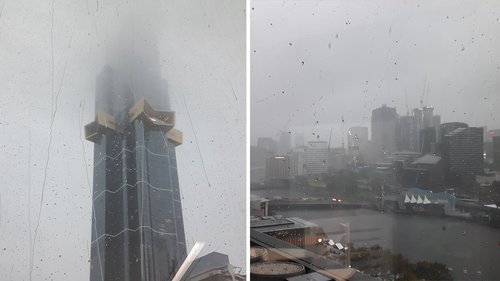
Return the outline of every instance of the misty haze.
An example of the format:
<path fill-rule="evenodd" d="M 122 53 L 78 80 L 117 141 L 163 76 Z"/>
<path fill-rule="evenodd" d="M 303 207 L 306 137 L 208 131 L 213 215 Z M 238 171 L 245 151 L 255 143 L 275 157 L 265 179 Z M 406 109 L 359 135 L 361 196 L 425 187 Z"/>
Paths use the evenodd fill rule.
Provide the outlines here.
<path fill-rule="evenodd" d="M 3 152 L 0 162 L 2 183 L 0 190 L 0 280 L 171 280 L 183 264 L 188 265 L 184 280 L 209 274 L 230 275 L 241 281 L 245 273 L 245 110 L 245 1 L 211 1 L 200 3 L 196 1 L 118 1 L 3 1 L 0 5 L 0 72 L 1 98 L 0 144 Z M 183 263 L 197 241 L 204 243 L 193 264 Z"/>
<path fill-rule="evenodd" d="M 496 50 L 500 43 L 499 2 L 453 1 L 426 2 L 416 1 L 301 1 L 297 2 L 251 1 L 251 137 L 250 161 L 252 246 L 266 248 L 268 258 L 261 258 L 261 262 L 296 262 L 305 268 L 304 278 L 314 273 L 332 278 L 342 276 L 351 280 L 422 280 L 499 280 L 500 272 L 494 261 L 500 258 L 500 147 L 499 97 L 500 57 Z M 317 263 L 306 262 L 307 258 L 291 259 L 272 246 L 284 243 Z M 262 265 L 258 263 L 251 267 L 252 275 Z M 326 273 L 317 269 L 328 267 Z"/>

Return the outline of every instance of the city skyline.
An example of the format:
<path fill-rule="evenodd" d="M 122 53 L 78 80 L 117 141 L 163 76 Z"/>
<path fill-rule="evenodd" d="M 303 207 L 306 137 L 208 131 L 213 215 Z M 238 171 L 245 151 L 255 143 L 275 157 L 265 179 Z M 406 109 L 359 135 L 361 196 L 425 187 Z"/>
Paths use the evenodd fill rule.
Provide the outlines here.
<path fill-rule="evenodd" d="M 476 127 L 485 126 L 495 130 L 500 118 L 498 111 L 500 85 L 495 77 L 500 76 L 500 56 L 494 51 L 500 42 L 494 34 L 500 31 L 500 23 L 493 11 L 499 8 L 497 2 L 461 2 L 457 5 L 451 1 L 431 2 L 319 2 L 312 4 L 307 2 L 285 3 L 254 1 L 252 5 L 251 58 L 252 95 L 250 101 L 252 111 L 260 114 L 251 114 L 251 144 L 255 145 L 256 137 L 277 135 L 284 128 L 305 127 L 309 138 L 314 133 L 327 137 L 330 130 L 322 127 L 333 127 L 336 132 L 341 131 L 343 115 L 344 130 L 356 126 L 370 126 L 371 111 L 385 104 L 389 107 L 396 107 L 399 115 L 404 115 L 407 111 L 424 106 L 434 106 L 434 113 L 441 116 L 441 123 L 452 122 L 464 122 Z M 334 140 L 341 140 L 341 134 L 336 134 Z"/>

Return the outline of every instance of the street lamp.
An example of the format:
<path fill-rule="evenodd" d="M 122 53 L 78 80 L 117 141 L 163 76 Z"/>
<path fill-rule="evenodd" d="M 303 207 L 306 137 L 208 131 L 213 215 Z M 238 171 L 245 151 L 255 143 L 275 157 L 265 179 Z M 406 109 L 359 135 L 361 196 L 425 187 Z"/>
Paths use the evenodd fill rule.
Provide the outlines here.
<path fill-rule="evenodd" d="M 351 249 L 350 240 L 350 224 L 349 222 L 347 223 L 340 223 L 341 225 L 345 227 L 345 235 L 347 238 L 347 249 L 346 264 L 349 269 L 351 267 L 350 262 L 350 247 Z"/>

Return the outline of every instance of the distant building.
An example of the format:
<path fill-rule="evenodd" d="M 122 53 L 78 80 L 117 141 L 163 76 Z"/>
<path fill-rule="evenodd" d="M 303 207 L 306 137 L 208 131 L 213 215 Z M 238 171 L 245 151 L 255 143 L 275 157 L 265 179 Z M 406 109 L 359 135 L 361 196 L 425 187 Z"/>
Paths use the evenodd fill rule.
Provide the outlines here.
<path fill-rule="evenodd" d="M 261 182 L 265 180 L 266 176 L 266 159 L 274 154 L 273 152 L 269 152 L 266 148 L 258 146 L 250 146 L 250 182 Z"/>
<path fill-rule="evenodd" d="M 287 155 L 289 152 L 291 148 L 291 133 L 288 131 L 282 131 L 279 135 L 279 142 L 277 154 L 282 155 Z"/>
<path fill-rule="evenodd" d="M 348 130 L 347 134 L 348 154 L 352 156 L 358 156 L 362 147 L 365 146 L 368 141 L 368 128 L 366 127 L 352 127 Z"/>
<path fill-rule="evenodd" d="M 333 148 L 329 150 L 327 164 L 328 162 L 328 170 L 332 172 L 335 171 L 342 170 L 340 169 L 345 169 L 345 160 L 346 153 L 344 148 L 340 147 L 338 148 Z"/>
<path fill-rule="evenodd" d="M 305 146 L 305 144 L 304 133 L 296 133 L 295 136 L 295 147 Z"/>
<path fill-rule="evenodd" d="M 257 141 L 257 146 L 264 148 L 269 152 L 277 153 L 278 152 L 276 140 L 273 139 L 269 137 L 265 137 L 263 138 L 258 138 Z"/>
<path fill-rule="evenodd" d="M 423 128 L 433 127 L 433 112 L 434 108 L 430 106 L 426 106 L 424 107 L 423 108 Z"/>
<path fill-rule="evenodd" d="M 403 169 L 403 173 L 402 184 L 405 187 L 417 187 L 423 189 L 434 191 L 441 191 L 445 189 L 444 175 L 443 164 L 441 157 L 433 155 L 428 154 L 414 161 Z"/>
<path fill-rule="evenodd" d="M 485 131 L 485 136 L 484 141 L 487 142 L 492 142 L 494 136 L 500 136 L 500 129 L 492 129 L 494 130 L 489 130 Z"/>
<path fill-rule="evenodd" d="M 266 176 L 267 180 L 287 180 L 294 179 L 298 174 L 298 161 L 297 157 L 289 156 L 271 156 L 267 158 L 266 167 Z"/>
<path fill-rule="evenodd" d="M 451 194 L 445 192 L 435 193 L 432 191 L 413 187 L 396 195 L 382 195 L 382 204 L 384 208 L 389 209 L 404 210 L 410 213 L 429 213 L 442 215 L 451 213 L 455 211 L 456 203 L 456 197 Z"/>
<path fill-rule="evenodd" d="M 263 198 L 259 196 L 254 195 L 250 195 L 250 209 L 251 215 L 256 216 L 268 216 L 268 207 L 269 199 Z"/>
<path fill-rule="evenodd" d="M 328 172 L 328 143 L 325 141 L 312 141 L 307 144 L 306 156 L 307 174 L 322 174 Z"/>
<path fill-rule="evenodd" d="M 419 138 L 420 147 L 420 151 L 421 155 L 425 155 L 430 153 L 433 154 L 435 153 L 436 134 L 436 130 L 435 127 L 426 127 L 420 131 Z"/>
<path fill-rule="evenodd" d="M 500 136 L 494 136 L 492 137 L 493 149 L 493 167 L 495 171 L 500 171 Z"/>
<path fill-rule="evenodd" d="M 443 139 L 445 135 L 459 128 L 468 128 L 468 124 L 460 122 L 448 122 L 450 123 L 445 123 L 441 124 L 439 130 L 438 137 L 437 141 L 441 143 L 443 142 Z"/>
<path fill-rule="evenodd" d="M 405 115 L 407 116 L 402 116 L 398 119 L 397 136 L 397 144 L 398 150 L 407 151 L 419 151 L 419 132 L 417 129 L 417 120 L 416 116 Z"/>
<path fill-rule="evenodd" d="M 296 157 L 297 159 L 297 169 L 298 167 L 297 175 L 300 176 L 305 176 L 306 174 L 307 168 L 306 153 L 307 147 L 305 146 L 300 146 L 292 149 L 291 156 Z"/>
<path fill-rule="evenodd" d="M 383 159 L 387 153 L 393 151 L 397 149 L 396 144 L 396 135 L 397 117 L 396 108 L 387 107 L 385 104 L 381 107 L 373 110 L 372 112 L 371 125 L 372 139 L 372 143 L 375 155 L 376 161 L 379 161 Z"/>
<path fill-rule="evenodd" d="M 445 172 L 450 183 L 457 184 L 467 188 L 476 181 L 475 176 L 484 174 L 483 145 L 483 128 L 470 127 L 468 128 L 459 128 L 443 136 L 443 156 Z"/>

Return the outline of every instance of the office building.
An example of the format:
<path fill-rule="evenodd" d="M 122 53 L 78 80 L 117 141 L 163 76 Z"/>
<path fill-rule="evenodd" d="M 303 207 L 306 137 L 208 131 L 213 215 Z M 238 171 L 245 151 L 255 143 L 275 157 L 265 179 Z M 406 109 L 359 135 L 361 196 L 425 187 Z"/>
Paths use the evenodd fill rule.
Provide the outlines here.
<path fill-rule="evenodd" d="M 84 127 L 86 140 L 94 142 L 94 174 L 92 195 L 93 203 L 90 273 L 90 280 L 144 280 L 151 281 L 171 279 L 186 256 L 185 238 L 175 148 L 182 143 L 182 132 L 175 129 L 175 112 L 169 110 L 168 100 L 165 96 L 164 84 L 155 80 L 157 76 L 148 76 L 149 68 L 141 72 L 144 67 L 140 62 L 129 72 L 108 67 L 97 77 L 96 94 L 96 119 Z M 134 71 L 141 73 L 148 84 L 143 92 L 145 97 L 137 97 L 132 88 L 137 75 Z M 154 104 L 154 108 L 148 103 L 149 99 Z"/>
<path fill-rule="evenodd" d="M 387 107 L 385 104 L 381 107 L 373 110 L 372 113 L 371 124 L 372 142 L 372 146 L 374 150 L 375 155 L 375 159 L 378 163 L 383 160 L 387 154 L 395 150 L 396 150 L 396 135 L 397 117 L 396 108 Z"/>
<path fill-rule="evenodd" d="M 426 127 L 420 131 L 419 138 L 420 148 L 420 152 L 422 156 L 428 154 L 434 154 L 435 152 L 436 136 L 436 132 L 435 127 Z"/>
<path fill-rule="evenodd" d="M 295 143 L 294 147 L 296 147 L 305 146 L 305 142 L 304 133 L 296 133 L 295 136 Z"/>
<path fill-rule="evenodd" d="M 398 150 L 405 151 L 412 151 L 414 152 L 419 151 L 419 139 L 418 137 L 419 133 L 417 130 L 417 119 L 415 116 L 405 115 L 407 116 L 402 116 L 398 119 L 397 136 L 397 142 Z"/>
<path fill-rule="evenodd" d="M 294 179 L 298 174 L 298 161 L 297 157 L 289 156 L 271 156 L 267 158 L 266 167 L 266 177 L 268 181 L 273 180 L 287 180 Z"/>
<path fill-rule="evenodd" d="M 500 136 L 494 136 L 492 137 L 493 149 L 493 169 L 496 171 L 500 171 Z"/>
<path fill-rule="evenodd" d="M 292 149 L 291 156 L 297 158 L 297 164 L 298 170 L 297 175 L 300 176 L 305 176 L 306 174 L 307 169 L 306 152 L 306 146 L 300 146 Z"/>
<path fill-rule="evenodd" d="M 291 134 L 288 130 L 286 131 L 282 131 L 279 135 L 279 142 L 277 154 L 282 155 L 287 155 L 289 152 L 291 148 Z"/>
<path fill-rule="evenodd" d="M 434 108 L 430 106 L 426 106 L 424 107 L 423 108 L 423 128 L 431 127 L 435 126 L 433 124 L 433 114 Z"/>
<path fill-rule="evenodd" d="M 468 124 L 460 122 L 450 122 L 446 123 L 440 124 L 439 130 L 438 137 L 437 141 L 441 143 L 443 142 L 443 139 L 445 135 L 459 128 L 468 128 Z"/>
<path fill-rule="evenodd" d="M 483 128 L 471 127 L 466 128 L 459 128 L 447 134 L 443 138 L 443 156 L 445 172 L 450 183 L 459 185 L 465 188 L 470 188 L 472 184 L 476 182 L 476 176 L 484 174 L 483 145 Z"/>
<path fill-rule="evenodd" d="M 322 174 L 328 172 L 328 158 L 329 154 L 328 147 L 328 143 L 325 141 L 312 141 L 307 144 L 306 156 L 307 174 Z"/>

